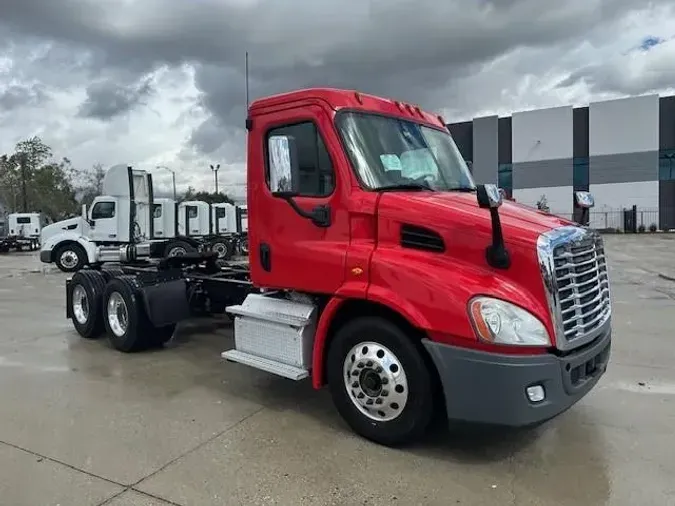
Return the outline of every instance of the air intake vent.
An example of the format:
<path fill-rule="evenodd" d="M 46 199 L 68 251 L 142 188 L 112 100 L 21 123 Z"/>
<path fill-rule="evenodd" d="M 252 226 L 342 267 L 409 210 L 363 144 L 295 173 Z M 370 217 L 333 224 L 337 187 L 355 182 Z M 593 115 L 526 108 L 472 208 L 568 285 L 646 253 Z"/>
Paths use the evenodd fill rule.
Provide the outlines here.
<path fill-rule="evenodd" d="M 408 248 L 427 251 L 437 252 L 441 252 L 445 251 L 445 245 L 443 240 L 438 233 L 427 228 L 404 224 L 401 228 L 401 246 Z"/>

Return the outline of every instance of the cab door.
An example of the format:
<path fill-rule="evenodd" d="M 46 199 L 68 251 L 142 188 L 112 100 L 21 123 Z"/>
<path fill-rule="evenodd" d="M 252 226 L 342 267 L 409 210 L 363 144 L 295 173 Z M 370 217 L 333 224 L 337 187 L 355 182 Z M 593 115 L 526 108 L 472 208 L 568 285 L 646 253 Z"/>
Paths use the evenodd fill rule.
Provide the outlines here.
<path fill-rule="evenodd" d="M 249 174 L 248 209 L 251 226 L 248 232 L 250 245 L 249 254 L 252 280 L 258 285 L 275 288 L 284 288 L 313 293 L 335 294 L 344 282 L 346 257 L 349 244 L 349 223 L 345 204 L 347 185 L 339 176 L 335 153 L 327 147 L 338 143 L 330 117 L 319 105 L 308 105 L 257 116 L 254 120 L 255 129 L 249 142 L 249 171 L 255 171 Z M 270 168 L 274 154 L 269 149 L 269 139 L 281 136 L 291 139 L 295 147 L 294 153 L 297 163 L 296 196 L 289 199 L 273 195 L 270 184 Z M 329 221 L 319 225 L 302 215 L 324 209 Z"/>
<path fill-rule="evenodd" d="M 106 199 L 96 201 L 91 209 L 90 216 L 90 236 L 94 242 L 114 242 L 119 241 L 117 226 L 117 216 L 116 201 Z"/>

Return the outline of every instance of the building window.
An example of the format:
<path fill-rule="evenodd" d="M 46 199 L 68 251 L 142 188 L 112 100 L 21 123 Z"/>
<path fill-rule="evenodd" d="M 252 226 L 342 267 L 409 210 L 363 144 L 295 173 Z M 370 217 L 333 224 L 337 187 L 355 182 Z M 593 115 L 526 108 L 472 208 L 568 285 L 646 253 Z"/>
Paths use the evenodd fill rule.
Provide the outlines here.
<path fill-rule="evenodd" d="M 498 186 L 503 189 L 504 189 L 508 196 L 510 196 L 512 192 L 513 187 L 512 176 L 512 163 L 505 163 L 503 164 L 499 164 L 498 169 Z"/>
<path fill-rule="evenodd" d="M 659 154 L 659 180 L 666 181 L 675 180 L 675 149 L 670 149 L 668 150 L 661 150 Z"/>
<path fill-rule="evenodd" d="M 589 191 L 589 158 L 585 157 L 573 158 L 573 181 L 574 189 L 578 191 Z"/>

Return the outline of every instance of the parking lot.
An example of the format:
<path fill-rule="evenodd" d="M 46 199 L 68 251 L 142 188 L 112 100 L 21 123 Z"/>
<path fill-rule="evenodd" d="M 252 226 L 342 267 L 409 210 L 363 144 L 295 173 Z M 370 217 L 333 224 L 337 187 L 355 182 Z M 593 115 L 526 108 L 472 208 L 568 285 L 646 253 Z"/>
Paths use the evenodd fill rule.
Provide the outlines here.
<path fill-rule="evenodd" d="M 609 370 L 595 390 L 567 413 L 538 429 L 518 433 L 454 434 L 439 430 L 420 445 L 397 450 L 381 447 L 354 436 L 335 413 L 327 391 L 315 392 L 307 382 L 296 383 L 221 360 L 220 352 L 233 346 L 228 328 L 209 322 L 180 327 L 173 342 L 163 350 L 127 355 L 111 350 L 105 341 L 80 340 L 65 317 L 64 274 L 40 264 L 35 253 L 0 255 L 0 502 L 3 506 L 72 505 L 321 505 L 656 505 L 675 504 L 675 460 L 671 457 L 675 439 L 675 344 L 673 337 L 675 298 L 675 279 L 675 234 L 606 237 L 613 293 L 614 345 Z"/>

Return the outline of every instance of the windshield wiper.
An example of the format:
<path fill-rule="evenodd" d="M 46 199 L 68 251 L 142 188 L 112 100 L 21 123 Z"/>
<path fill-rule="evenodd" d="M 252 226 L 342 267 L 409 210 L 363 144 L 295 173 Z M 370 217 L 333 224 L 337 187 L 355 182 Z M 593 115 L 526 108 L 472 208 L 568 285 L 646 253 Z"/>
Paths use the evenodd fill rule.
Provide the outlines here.
<path fill-rule="evenodd" d="M 450 188 L 446 191 L 461 192 L 465 192 L 469 193 L 476 192 L 476 188 L 474 187 L 457 187 L 455 188 Z"/>
<path fill-rule="evenodd" d="M 406 191 L 435 191 L 429 186 L 424 184 L 418 183 L 403 183 L 399 184 L 389 185 L 382 186 L 377 188 L 377 191 L 395 191 L 399 190 Z"/>

